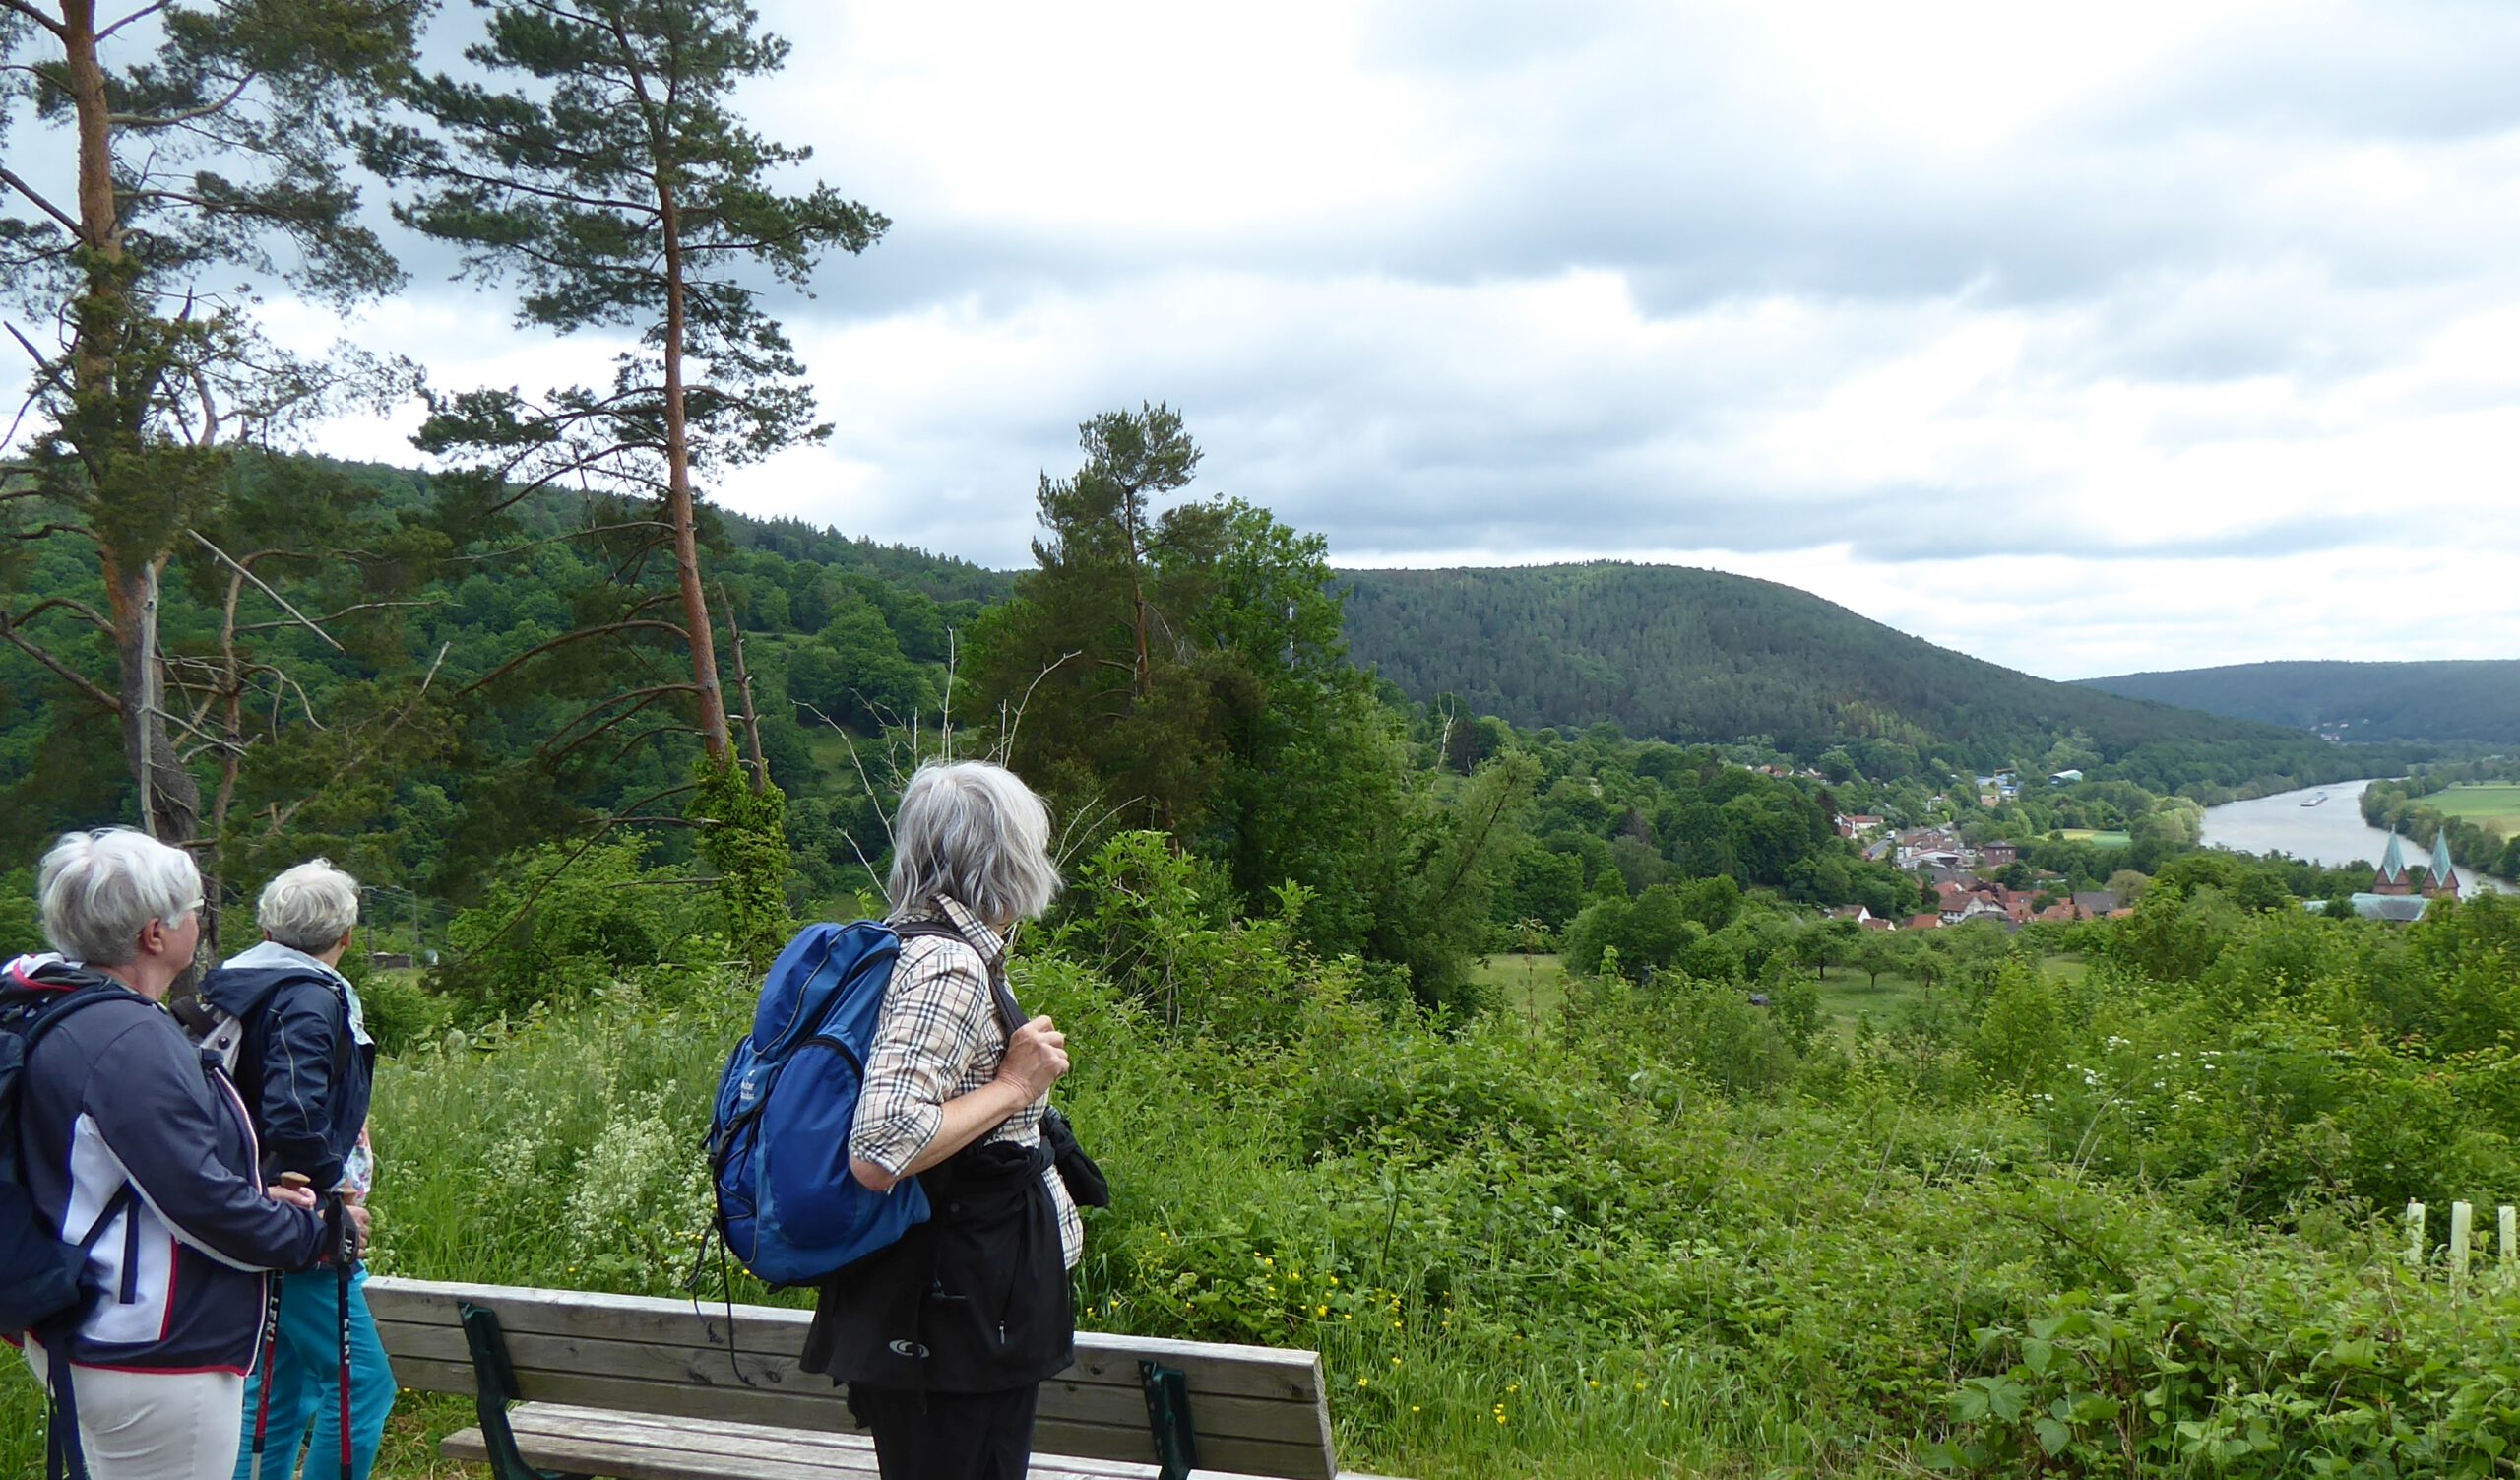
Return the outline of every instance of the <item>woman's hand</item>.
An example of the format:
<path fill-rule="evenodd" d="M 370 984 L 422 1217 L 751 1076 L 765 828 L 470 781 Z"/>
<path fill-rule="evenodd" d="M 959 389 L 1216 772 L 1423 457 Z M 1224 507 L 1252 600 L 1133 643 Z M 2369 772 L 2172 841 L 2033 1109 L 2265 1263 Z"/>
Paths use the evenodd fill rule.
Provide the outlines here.
<path fill-rule="evenodd" d="M 266 1187 L 266 1195 L 273 1200 L 308 1210 L 314 1210 L 318 1205 L 318 1198 L 312 1189 L 300 1182 Z"/>
<path fill-rule="evenodd" d="M 995 1077 L 1010 1082 L 1022 1091 L 1027 1104 L 1046 1096 L 1055 1082 L 1070 1069 L 1070 1060 L 1064 1048 L 1066 1036 L 1055 1029 L 1051 1018 L 1045 1015 L 1032 1019 L 1012 1035 Z"/>

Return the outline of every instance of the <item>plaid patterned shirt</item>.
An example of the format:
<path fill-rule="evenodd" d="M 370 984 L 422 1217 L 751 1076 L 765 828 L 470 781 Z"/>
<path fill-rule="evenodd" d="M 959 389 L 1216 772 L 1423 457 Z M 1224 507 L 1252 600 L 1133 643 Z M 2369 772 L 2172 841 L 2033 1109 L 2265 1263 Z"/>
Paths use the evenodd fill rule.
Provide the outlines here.
<path fill-rule="evenodd" d="M 1007 1042 L 990 984 L 991 975 L 1004 972 L 1006 941 L 957 900 L 939 895 L 928 906 L 898 911 L 892 921 L 942 920 L 960 930 L 964 939 L 920 935 L 904 941 L 884 1002 L 850 1141 L 850 1151 L 897 1177 L 937 1135 L 944 1102 L 981 1088 L 994 1078 Z M 1082 1255 L 1082 1226 L 1074 1205 L 1054 1166 L 1043 1173 L 1058 1218 L 1064 1262 L 1072 1269 Z M 1046 1097 L 1020 1110 L 980 1138 L 1035 1145 L 1049 1102 Z"/>

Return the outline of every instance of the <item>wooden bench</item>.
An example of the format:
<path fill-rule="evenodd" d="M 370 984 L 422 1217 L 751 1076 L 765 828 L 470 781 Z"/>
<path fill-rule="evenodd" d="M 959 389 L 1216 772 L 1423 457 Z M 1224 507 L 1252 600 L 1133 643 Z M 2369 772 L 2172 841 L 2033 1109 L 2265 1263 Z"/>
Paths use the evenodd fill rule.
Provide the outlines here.
<path fill-rule="evenodd" d="M 489 1463 L 500 1480 L 531 1480 L 535 1470 L 645 1480 L 837 1480 L 875 1474 L 871 1444 L 855 1426 L 840 1386 L 797 1368 L 808 1313 L 743 1305 L 694 1305 L 687 1301 L 377 1277 L 366 1286 L 379 1330 L 402 1387 L 476 1395 L 483 1425 L 450 1436 L 441 1447 L 448 1457 Z M 1032 1474 L 1041 1480 L 1178 1480 L 1191 1475 L 1280 1476 L 1282 1480 L 1374 1480 L 1337 1470 L 1320 1357 L 1308 1351 L 1078 1332 L 1074 1365 L 1041 1386 Z"/>

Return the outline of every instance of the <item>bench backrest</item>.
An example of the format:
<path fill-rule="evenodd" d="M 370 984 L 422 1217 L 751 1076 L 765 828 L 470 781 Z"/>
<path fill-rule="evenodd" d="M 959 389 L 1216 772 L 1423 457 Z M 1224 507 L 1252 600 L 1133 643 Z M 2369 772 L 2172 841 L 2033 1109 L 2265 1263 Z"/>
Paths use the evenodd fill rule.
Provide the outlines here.
<path fill-rule="evenodd" d="M 381 1337 L 403 1387 L 470 1394 L 477 1389 L 457 1309 L 464 1302 L 497 1312 L 522 1395 L 534 1400 L 832 1432 L 856 1430 L 841 1389 L 826 1378 L 797 1370 L 809 1313 L 750 1305 L 724 1305 L 570 1291 L 376 1277 L 365 1287 Z M 1154 1360 L 1185 1374 L 1201 1466 L 1297 1480 L 1335 1480 L 1336 1466 L 1320 1357 L 1308 1351 L 1078 1332 L 1075 1365 L 1041 1386 L 1036 1448 L 1046 1453 L 1156 1462 L 1139 1362 Z"/>

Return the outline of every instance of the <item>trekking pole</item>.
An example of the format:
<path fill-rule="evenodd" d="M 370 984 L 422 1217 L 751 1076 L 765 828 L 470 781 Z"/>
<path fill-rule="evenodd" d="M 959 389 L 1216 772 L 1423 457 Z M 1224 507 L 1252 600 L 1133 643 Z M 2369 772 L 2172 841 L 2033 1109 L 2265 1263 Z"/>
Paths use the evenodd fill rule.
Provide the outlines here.
<path fill-rule="evenodd" d="M 249 1480 L 260 1480 L 266 1444 L 272 1384 L 276 1373 L 281 1295 L 280 1274 L 266 1275 L 267 1294 L 262 1332 L 256 1409 L 251 1444 L 251 1466 L 248 1472 Z M 294 1189 L 311 1186 L 310 1180 L 303 1173 L 284 1172 L 279 1179 L 282 1186 Z"/>
<path fill-rule="evenodd" d="M 266 1276 L 268 1285 L 262 1333 L 256 1408 L 251 1443 L 251 1466 L 248 1472 L 249 1480 L 260 1480 L 266 1444 L 272 1385 L 276 1372 L 276 1350 L 279 1336 L 280 1295 L 279 1274 Z"/>
<path fill-rule="evenodd" d="M 354 1257 L 354 1233 L 346 1201 L 338 1192 L 332 1201 L 336 1226 L 336 1276 L 339 1334 L 338 1399 L 340 1439 L 340 1474 L 343 1480 L 351 1480 L 352 1468 L 350 1345 L 351 1341 L 350 1295 Z"/>

